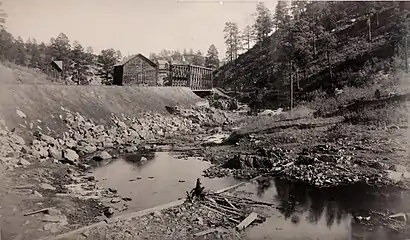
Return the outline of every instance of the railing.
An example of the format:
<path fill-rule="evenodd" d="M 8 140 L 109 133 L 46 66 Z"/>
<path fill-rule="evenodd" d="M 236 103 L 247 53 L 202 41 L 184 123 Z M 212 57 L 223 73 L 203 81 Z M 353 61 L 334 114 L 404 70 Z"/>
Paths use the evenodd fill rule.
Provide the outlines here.
<path fill-rule="evenodd" d="M 170 65 L 170 74 L 171 86 L 178 86 L 189 87 L 193 90 L 212 90 L 213 78 L 213 71 L 212 69 L 199 66 L 191 65 Z"/>

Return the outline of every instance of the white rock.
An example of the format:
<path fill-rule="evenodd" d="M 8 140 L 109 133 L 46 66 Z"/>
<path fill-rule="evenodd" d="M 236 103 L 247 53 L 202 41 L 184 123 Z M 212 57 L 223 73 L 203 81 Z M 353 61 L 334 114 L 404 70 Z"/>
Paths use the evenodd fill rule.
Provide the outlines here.
<path fill-rule="evenodd" d="M 52 190 L 52 191 L 56 190 L 56 188 L 50 184 L 46 183 L 42 183 L 40 186 L 40 188 L 41 188 L 45 190 Z"/>
<path fill-rule="evenodd" d="M 67 149 L 63 151 L 63 157 L 67 160 L 74 162 L 78 160 L 79 159 L 79 155 L 74 151 L 70 149 Z"/>
<path fill-rule="evenodd" d="M 23 159 L 23 158 L 19 160 L 18 164 L 23 166 L 27 166 L 31 164 L 30 162 L 25 159 Z"/>
<path fill-rule="evenodd" d="M 108 152 L 104 151 L 103 151 L 99 153 L 98 152 L 97 156 L 104 160 L 109 159 L 113 158 L 112 157 Z"/>
<path fill-rule="evenodd" d="M 21 118 L 26 118 L 26 116 L 22 111 L 18 110 L 16 110 L 17 115 Z"/>

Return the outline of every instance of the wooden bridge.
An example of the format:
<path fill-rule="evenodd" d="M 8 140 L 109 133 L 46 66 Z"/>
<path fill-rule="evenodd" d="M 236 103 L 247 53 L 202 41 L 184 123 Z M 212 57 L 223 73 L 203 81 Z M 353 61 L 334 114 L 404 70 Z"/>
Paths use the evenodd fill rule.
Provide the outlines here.
<path fill-rule="evenodd" d="M 200 66 L 190 65 L 170 65 L 170 78 L 171 86 L 189 87 L 192 91 L 197 92 L 203 92 L 212 91 L 213 83 L 213 69 Z"/>

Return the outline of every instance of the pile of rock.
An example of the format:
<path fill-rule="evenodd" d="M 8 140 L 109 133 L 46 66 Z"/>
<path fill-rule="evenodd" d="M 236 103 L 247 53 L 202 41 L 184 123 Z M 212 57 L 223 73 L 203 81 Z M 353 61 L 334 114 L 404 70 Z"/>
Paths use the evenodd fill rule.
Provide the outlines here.
<path fill-rule="evenodd" d="M 227 116 L 222 112 L 212 108 L 201 107 L 197 107 L 193 109 L 180 109 L 172 114 L 164 115 L 149 113 L 145 113 L 139 118 L 134 118 L 123 116 L 111 116 L 112 122 L 110 126 L 98 124 L 91 119 L 87 119 L 78 113 L 72 113 L 65 109 L 65 116 L 60 115 L 60 119 L 64 121 L 68 130 L 56 138 L 49 136 L 38 131 L 33 132 L 33 142 L 28 146 L 26 146 L 24 139 L 9 131 L 4 131 L 0 132 L 0 152 L 3 162 L 10 163 L 14 165 L 18 164 L 21 160 L 17 160 L 16 153 L 21 152 L 25 155 L 39 160 L 52 159 L 57 162 L 76 164 L 81 156 L 92 155 L 103 155 L 104 159 L 112 157 L 103 150 L 114 148 L 119 151 L 134 152 L 138 151 L 138 146 L 144 141 L 165 138 L 171 138 L 179 135 L 205 133 L 207 127 L 211 127 L 229 123 Z"/>
<path fill-rule="evenodd" d="M 6 167 L 12 168 L 21 165 L 28 165 L 31 163 L 24 158 L 21 158 L 26 148 L 26 143 L 24 139 L 16 134 L 15 131 L 0 130 L 0 157 L 2 161 L 0 161 L 0 165 L 4 164 L 6 166 L 1 166 L 1 168 Z"/>
<path fill-rule="evenodd" d="M 290 180 L 303 182 L 318 187 L 332 187 L 357 183 L 361 183 L 374 186 L 379 186 L 394 185 L 392 180 L 389 178 L 386 170 L 374 161 L 369 160 L 365 161 L 361 160 L 356 160 L 342 149 L 328 146 L 319 145 L 311 149 L 304 149 L 295 159 L 287 158 L 284 152 L 277 149 L 268 150 L 264 149 L 258 150 L 256 154 L 252 156 L 245 156 L 241 155 L 233 157 L 218 169 L 214 167 L 209 169 L 205 172 L 205 176 L 211 176 L 220 177 L 224 175 L 231 175 L 243 178 L 244 177 L 250 178 L 262 174 L 267 174 Z"/>
<path fill-rule="evenodd" d="M 228 110 L 237 110 L 239 105 L 237 100 L 232 98 L 233 99 L 220 99 L 212 101 L 211 106 L 217 108 L 217 109 Z"/>

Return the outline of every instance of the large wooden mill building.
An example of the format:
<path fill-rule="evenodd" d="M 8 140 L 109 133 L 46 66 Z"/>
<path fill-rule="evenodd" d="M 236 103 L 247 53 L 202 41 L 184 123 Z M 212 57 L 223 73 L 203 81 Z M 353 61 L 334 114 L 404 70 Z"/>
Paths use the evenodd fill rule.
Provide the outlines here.
<path fill-rule="evenodd" d="M 156 86 L 158 77 L 158 68 L 157 64 L 152 61 L 141 54 L 137 54 L 124 59 L 115 65 L 114 68 L 113 85 L 129 85 L 152 86 Z"/>

